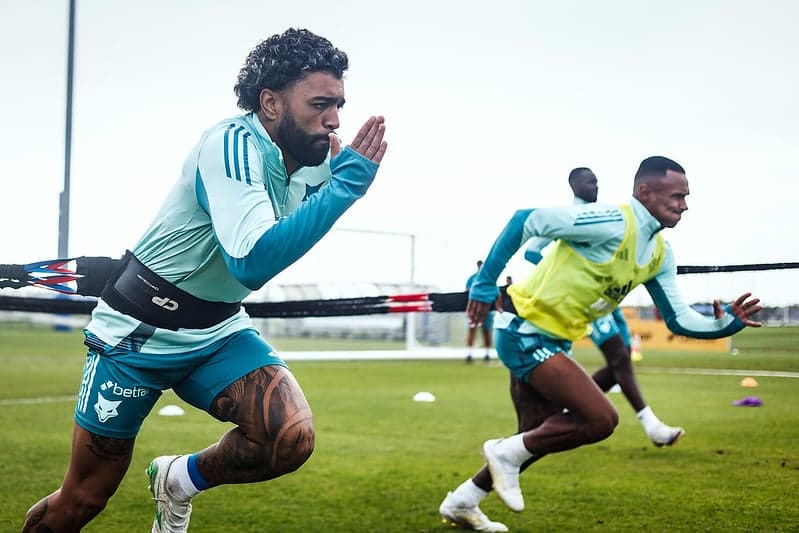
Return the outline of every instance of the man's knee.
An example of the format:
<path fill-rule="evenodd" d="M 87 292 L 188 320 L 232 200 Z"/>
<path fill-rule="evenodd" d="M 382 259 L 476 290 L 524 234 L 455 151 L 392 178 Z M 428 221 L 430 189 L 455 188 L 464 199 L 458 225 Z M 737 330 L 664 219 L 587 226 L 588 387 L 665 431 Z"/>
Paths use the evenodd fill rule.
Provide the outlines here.
<path fill-rule="evenodd" d="M 230 434 L 229 444 L 252 471 L 254 476 L 262 480 L 270 479 L 295 470 L 307 461 L 314 449 L 314 433 L 312 413 L 302 391 L 290 371 L 280 366 L 266 366 L 253 371 L 229 386 L 215 399 L 210 411 L 219 419 L 237 423 L 239 427 Z"/>
<path fill-rule="evenodd" d="M 587 421 L 582 429 L 588 443 L 598 442 L 607 438 L 612 434 L 618 424 L 618 414 L 613 406 L 609 404 L 607 408 L 598 413 Z"/>
<path fill-rule="evenodd" d="M 271 451 L 270 464 L 270 470 L 277 475 L 282 475 L 296 470 L 304 464 L 310 457 L 314 449 L 315 441 L 315 434 L 312 419 L 308 418 L 286 425 L 278 434 Z"/>

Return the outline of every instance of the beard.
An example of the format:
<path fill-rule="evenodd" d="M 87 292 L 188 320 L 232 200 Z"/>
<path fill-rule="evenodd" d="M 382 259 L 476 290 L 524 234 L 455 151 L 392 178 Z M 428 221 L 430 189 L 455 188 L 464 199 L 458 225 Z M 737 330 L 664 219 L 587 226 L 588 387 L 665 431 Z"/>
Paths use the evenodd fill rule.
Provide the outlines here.
<path fill-rule="evenodd" d="M 321 135 L 311 135 L 299 127 L 290 111 L 288 111 L 278 126 L 277 134 L 281 148 L 301 166 L 318 166 L 326 159 L 329 149 L 329 139 L 327 134 Z"/>

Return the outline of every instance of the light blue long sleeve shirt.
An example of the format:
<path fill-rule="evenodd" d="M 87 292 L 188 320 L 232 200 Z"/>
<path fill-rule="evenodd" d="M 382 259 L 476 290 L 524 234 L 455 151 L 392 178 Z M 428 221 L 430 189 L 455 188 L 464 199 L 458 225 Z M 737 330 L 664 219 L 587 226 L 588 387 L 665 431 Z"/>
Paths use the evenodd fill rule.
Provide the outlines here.
<path fill-rule="evenodd" d="M 326 234 L 338 218 L 365 193 L 375 177 L 378 165 L 347 147 L 334 158 L 316 167 L 300 167 L 289 177 L 286 173 L 281 150 L 270 138 L 257 116 L 253 113 L 225 120 L 206 131 L 185 161 L 181 175 L 150 226 L 132 250 L 138 259 L 157 274 L 194 296 L 210 301 L 239 302 L 298 259 Z M 94 311 L 86 332 L 107 344 L 150 353 L 174 353 L 201 348 L 221 338 L 254 325 L 243 308 L 235 315 L 207 329 L 180 329 L 176 331 L 155 328 L 114 310 L 101 299 Z"/>
<path fill-rule="evenodd" d="M 620 209 L 616 206 L 592 203 L 572 206 L 518 210 L 512 217 L 493 245 L 470 291 L 470 299 L 488 303 L 493 302 L 497 295 L 496 280 L 511 257 L 532 238 L 539 239 L 534 246 L 557 239 L 563 240 L 580 255 L 590 261 L 600 264 L 609 261 L 621 243 L 626 232 L 626 224 Z M 671 247 L 666 242 L 665 257 L 658 272 L 644 284 L 669 329 L 676 334 L 698 338 L 723 338 L 740 330 L 746 325 L 727 310 L 720 320 L 704 316 L 692 309 L 685 301 L 677 285 L 677 266 Z M 637 227 L 636 260 L 639 265 L 649 263 L 655 251 L 656 235 L 662 228 L 660 224 L 636 198 L 629 200 Z M 505 316 L 495 320 L 495 327 L 503 328 L 511 317 Z M 526 321 L 526 331 L 545 333 Z"/>

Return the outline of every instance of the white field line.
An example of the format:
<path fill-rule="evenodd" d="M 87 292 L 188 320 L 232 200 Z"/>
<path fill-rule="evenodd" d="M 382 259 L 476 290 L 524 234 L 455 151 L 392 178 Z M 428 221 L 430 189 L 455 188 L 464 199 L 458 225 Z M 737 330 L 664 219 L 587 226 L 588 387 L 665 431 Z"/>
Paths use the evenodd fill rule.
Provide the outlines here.
<path fill-rule="evenodd" d="M 284 352 L 279 355 L 286 361 L 346 361 L 369 360 L 412 360 L 461 359 L 465 357 L 463 349 L 436 348 L 405 351 L 399 350 L 371 351 L 338 351 L 316 352 Z M 644 367 L 635 369 L 640 373 L 656 373 L 723 376 L 735 376 L 799 378 L 799 372 L 728 369 L 674 368 Z M 27 398 L 0 399 L 0 406 L 37 404 L 67 402 L 75 402 L 76 395 L 69 396 L 50 396 Z M 480 364 L 481 351 L 475 349 L 474 354 Z M 492 362 L 496 364 L 496 353 L 492 351 Z M 173 393 L 170 389 L 163 393 Z"/>
<path fill-rule="evenodd" d="M 662 373 L 679 374 L 702 375 L 725 376 L 777 377 L 786 378 L 799 378 L 799 372 L 778 371 L 756 370 L 724 369 L 681 368 L 666 368 L 650 367 L 642 369 L 637 367 L 636 372 L 643 373 Z"/>
<path fill-rule="evenodd" d="M 49 396 L 34 398 L 22 398 L 0 399 L 0 406 L 21 405 L 35 404 L 56 403 L 71 401 L 73 403 L 76 399 L 76 395 L 72 395 L 70 396 Z"/>

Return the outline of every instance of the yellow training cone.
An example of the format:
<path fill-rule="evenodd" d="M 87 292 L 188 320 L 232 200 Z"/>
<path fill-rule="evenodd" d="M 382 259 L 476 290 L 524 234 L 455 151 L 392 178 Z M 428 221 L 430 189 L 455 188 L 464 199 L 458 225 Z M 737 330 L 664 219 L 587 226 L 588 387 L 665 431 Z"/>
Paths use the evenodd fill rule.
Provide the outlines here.
<path fill-rule="evenodd" d="M 746 377 L 741 380 L 740 386 L 745 387 L 757 387 L 758 383 L 754 378 L 750 377 Z"/>

